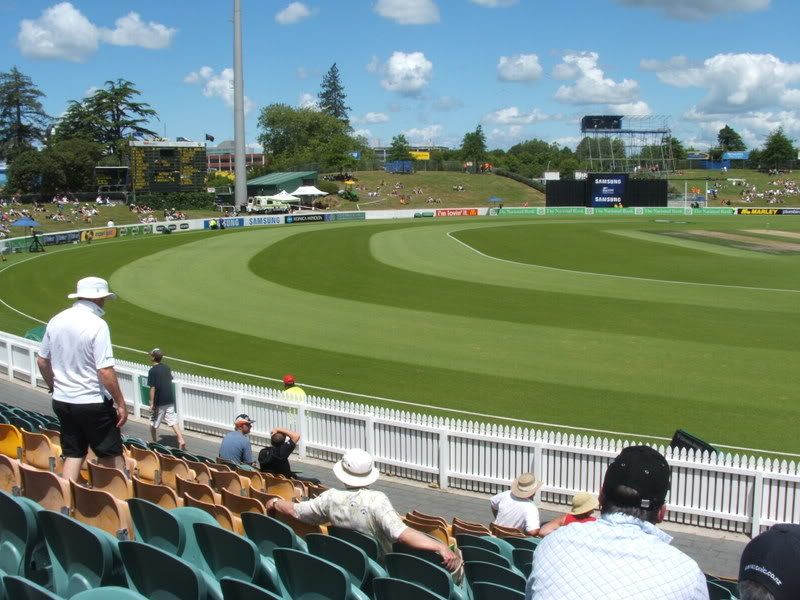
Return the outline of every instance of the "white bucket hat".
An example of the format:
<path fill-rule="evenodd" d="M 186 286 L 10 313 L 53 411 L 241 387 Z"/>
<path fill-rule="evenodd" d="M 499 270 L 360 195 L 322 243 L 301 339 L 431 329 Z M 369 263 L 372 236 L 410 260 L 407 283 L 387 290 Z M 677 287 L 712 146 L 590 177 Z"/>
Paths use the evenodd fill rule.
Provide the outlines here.
<path fill-rule="evenodd" d="M 354 448 L 346 451 L 341 459 L 333 467 L 334 473 L 338 479 L 348 487 L 365 487 L 370 485 L 378 479 L 379 475 L 379 471 L 374 465 L 373 457 L 367 452 L 361 449 Z"/>
<path fill-rule="evenodd" d="M 109 291 L 108 282 L 102 278 L 96 277 L 86 277 L 77 282 L 76 292 L 68 295 L 68 298 L 73 299 L 79 298 L 86 299 L 98 299 L 102 298 L 115 299 L 117 295 Z"/>

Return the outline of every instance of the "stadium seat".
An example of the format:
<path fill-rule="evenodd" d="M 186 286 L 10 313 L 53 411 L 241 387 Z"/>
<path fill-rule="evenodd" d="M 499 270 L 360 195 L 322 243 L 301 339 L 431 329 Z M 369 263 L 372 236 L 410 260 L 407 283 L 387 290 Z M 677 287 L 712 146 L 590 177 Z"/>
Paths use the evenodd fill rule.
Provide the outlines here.
<path fill-rule="evenodd" d="M 158 456 L 155 452 L 133 446 L 129 448 L 130 457 L 137 461 L 136 477 L 148 483 L 160 483 L 160 465 Z"/>
<path fill-rule="evenodd" d="M 10 600 L 63 600 L 61 596 L 56 595 L 43 587 L 33 582 L 22 577 L 16 576 L 6 575 L 2 578 L 6 596 Z"/>
<path fill-rule="evenodd" d="M 113 585 L 126 586 L 126 581 L 116 538 L 97 528 L 85 525 L 72 518 L 53 511 L 45 510 L 37 513 L 39 524 L 46 541 L 52 564 L 53 588 L 56 593 L 68 598 L 82 591 L 103 586 Z"/>
<path fill-rule="evenodd" d="M 400 542 L 394 542 L 392 546 L 392 552 L 409 554 L 427 561 L 437 566 L 442 566 L 442 557 L 435 552 L 430 550 L 424 550 L 411 547 Z"/>
<path fill-rule="evenodd" d="M 463 546 L 459 545 L 459 549 L 465 562 L 472 561 L 480 561 L 487 562 L 508 568 L 512 568 L 512 563 L 499 553 L 489 549 L 470 546 Z"/>
<path fill-rule="evenodd" d="M 329 488 L 323 485 L 319 485 L 309 482 L 305 482 L 308 497 L 311 499 L 315 498 L 329 489 Z"/>
<path fill-rule="evenodd" d="M 738 581 L 729 579 L 725 579 L 721 578 L 711 575 L 706 574 L 707 581 L 711 581 L 718 585 L 727 589 L 735 599 L 738 594 Z"/>
<path fill-rule="evenodd" d="M 69 482 L 55 474 L 48 471 L 42 471 L 20 463 L 19 468 L 22 491 L 23 496 L 36 502 L 46 509 L 61 512 L 68 512 L 72 503 Z"/>
<path fill-rule="evenodd" d="M 351 583 L 369 595 L 371 595 L 372 585 L 372 580 L 377 577 L 384 577 L 388 575 L 385 569 L 367 557 L 366 553 L 355 545 L 334 536 L 318 534 L 308 534 L 305 539 L 309 553 L 329 561 L 342 567 L 350 577 Z"/>
<path fill-rule="evenodd" d="M 388 577 L 386 578 L 379 578 L 374 581 L 374 594 L 375 600 L 405 600 L 413 598 L 415 600 L 446 600 L 446 598 L 436 594 L 417 584 L 407 581 Z"/>
<path fill-rule="evenodd" d="M 14 459 L 18 458 L 18 448 L 22 448 L 22 440 L 21 435 L 17 427 L 11 424 L 0 424 L 0 454 L 1 454 Z"/>
<path fill-rule="evenodd" d="M 524 593 L 525 589 L 526 580 L 521 574 L 514 570 L 490 563 L 478 561 L 464 563 L 465 571 L 470 587 L 477 582 L 489 582 L 504 586 Z"/>
<path fill-rule="evenodd" d="M 416 510 L 413 510 L 406 514 L 407 516 L 411 516 L 423 522 L 427 522 L 434 523 L 439 525 L 443 528 L 450 533 L 450 527 L 447 522 L 443 517 L 432 515 L 427 514 Z"/>
<path fill-rule="evenodd" d="M 503 544 L 507 544 L 515 548 L 535 550 L 539 543 L 541 542 L 542 538 L 528 537 L 508 537 L 501 540 Z"/>
<path fill-rule="evenodd" d="M 0 453 L 0 490 L 10 493 L 16 488 L 21 487 L 21 482 L 20 478 L 19 465 L 17 459 L 12 458 Z"/>
<path fill-rule="evenodd" d="M 187 493 L 192 495 L 192 497 L 198 500 L 214 504 L 221 504 L 221 497 L 219 493 L 214 492 L 210 486 L 192 481 L 188 481 L 180 475 L 175 475 L 175 487 L 178 497 L 184 499 Z"/>
<path fill-rule="evenodd" d="M 20 431 L 24 430 L 30 432 L 37 432 L 40 428 L 39 424 L 25 417 L 17 415 L 13 415 L 8 418 L 10 424 L 14 425 Z"/>
<path fill-rule="evenodd" d="M 463 546 L 469 546 L 486 549 L 499 554 L 508 560 L 509 565 L 513 564 L 513 551 L 514 547 L 505 540 L 492 536 L 478 536 L 471 534 L 460 534 L 456 536 L 457 543 L 459 548 Z"/>
<path fill-rule="evenodd" d="M 48 437 L 40 433 L 33 433 L 23 430 L 21 432 L 23 452 L 23 459 L 24 463 L 41 470 L 48 470 L 60 474 L 62 469 L 61 450 L 60 446 L 54 446 Z"/>
<path fill-rule="evenodd" d="M 243 513 L 248 512 L 254 512 L 262 514 L 266 514 L 266 510 L 264 504 L 259 500 L 255 498 L 242 496 L 234 494 L 223 488 L 221 493 L 222 505 L 229 509 L 235 515 L 239 516 Z M 251 495 L 254 490 L 251 486 Z"/>
<path fill-rule="evenodd" d="M 222 594 L 217 582 L 187 561 L 148 544 L 131 541 L 119 542 L 119 550 L 122 557 L 129 586 L 148 598 L 179 598 L 183 600 L 222 600 Z"/>
<path fill-rule="evenodd" d="M 522 531 L 517 529 L 504 527 L 491 523 L 490 526 L 490 530 L 493 535 L 500 538 L 508 538 L 512 537 L 519 538 L 524 538 L 529 537 L 526 533 Z"/>
<path fill-rule="evenodd" d="M 273 560 L 263 556 L 255 544 L 249 539 L 214 525 L 195 523 L 194 528 L 196 540 L 205 564 L 205 570 L 218 580 L 227 576 L 257 585 L 279 595 L 284 592 Z"/>
<path fill-rule="evenodd" d="M 519 548 L 515 548 L 513 552 L 513 564 L 522 575 L 527 578 L 530 574 L 532 569 L 532 565 L 534 558 L 534 551 L 529 549 Z"/>
<path fill-rule="evenodd" d="M 249 480 L 232 471 L 220 471 L 211 469 L 211 475 L 214 488 L 220 492 L 223 488 L 237 495 L 247 495 L 249 488 Z"/>
<path fill-rule="evenodd" d="M 386 555 L 385 560 L 386 568 L 390 577 L 414 583 L 448 600 L 464 600 L 468 597 L 466 592 L 455 584 L 451 574 L 444 568 L 419 557 L 399 552 L 394 552 Z"/>
<path fill-rule="evenodd" d="M 709 595 L 709 600 L 736 600 L 736 597 L 725 587 L 714 581 L 708 580 L 707 584 Z"/>
<path fill-rule="evenodd" d="M 184 532 L 174 515 L 169 511 L 162 508 L 156 504 L 140 498 L 132 498 L 127 501 L 135 532 L 135 539 L 154 546 L 174 555 L 181 555 L 185 546 L 185 537 Z"/>
<path fill-rule="evenodd" d="M 24 498 L 16 498 L 4 493 L 0 492 L 0 570 L 10 575 L 19 575 L 45 586 L 50 585 L 50 559 L 45 542 L 37 521 L 37 513 L 42 510 L 38 505 Z"/>
<path fill-rule="evenodd" d="M 188 467 L 195 472 L 195 481 L 213 487 L 213 482 L 212 482 L 210 469 L 206 463 L 198 461 L 192 461 L 185 458 L 184 459 Z"/>
<path fill-rule="evenodd" d="M 100 529 L 122 540 L 134 538 L 134 530 L 127 503 L 102 490 L 91 489 L 71 481 L 70 488 L 72 499 L 72 514 L 74 518 L 83 523 Z"/>
<path fill-rule="evenodd" d="M 307 545 L 305 541 L 297 536 L 292 529 L 285 524 L 271 517 L 253 512 L 246 512 L 241 515 L 242 524 L 246 535 L 258 548 L 262 556 L 272 558 L 275 548 L 289 548 L 307 552 Z"/>
<path fill-rule="evenodd" d="M 172 452 L 172 448 L 162 444 L 155 442 L 147 442 L 147 448 L 157 453 L 162 455 L 173 456 Z"/>
<path fill-rule="evenodd" d="M 144 450 L 148 450 L 147 446 L 145 442 L 137 438 L 125 438 L 123 442 L 124 446 L 129 449 L 133 447 Z"/>
<path fill-rule="evenodd" d="M 69 600 L 147 600 L 147 597 L 131 589 L 115 586 L 109 586 L 81 592 L 73 597 Z"/>
<path fill-rule="evenodd" d="M 284 548 L 274 550 L 274 559 L 282 583 L 289 598 L 324 598 L 328 600 L 368 600 L 368 596 L 351 584 L 348 576 L 344 569 L 324 559 L 300 551 Z M 314 573 L 313 577 L 309 577 L 309 573 Z"/>
<path fill-rule="evenodd" d="M 60 438 L 61 434 L 59 429 L 51 429 L 43 427 L 40 431 L 41 434 L 46 436 L 50 440 L 52 444 L 60 448 L 61 446 L 61 442 Z"/>
<path fill-rule="evenodd" d="M 284 514 L 278 514 L 276 517 L 291 528 L 296 534 L 302 538 L 311 533 L 327 533 L 327 529 L 326 526 L 305 523 L 295 517 Z"/>
<path fill-rule="evenodd" d="M 210 525 L 219 526 L 215 518 L 205 511 L 191 507 L 184 507 L 169 511 L 170 515 L 175 518 L 181 530 L 184 540 L 184 546 L 179 556 L 191 564 L 196 566 L 205 564 L 195 535 L 194 524 L 199 523 L 205 523 Z"/>
<path fill-rule="evenodd" d="M 261 491 L 266 491 L 266 484 L 265 479 L 260 472 L 241 468 L 241 466 L 236 468 L 236 473 L 249 480 L 248 486 L 250 490 L 255 489 Z"/>
<path fill-rule="evenodd" d="M 195 499 L 192 495 L 187 493 L 184 499 L 184 506 L 201 509 L 209 514 L 223 527 L 236 533 L 243 533 L 243 530 L 240 518 L 233 515 L 230 510 L 223 506 Z"/>
<path fill-rule="evenodd" d="M 448 546 L 455 542 L 448 533 L 447 529 L 438 524 L 428 522 L 426 523 L 419 519 L 407 516 L 403 517 L 403 522 L 408 526 L 414 529 L 430 536 L 442 543 Z"/>
<path fill-rule="evenodd" d="M 133 496 L 133 486 L 131 481 L 122 470 L 104 466 L 91 462 L 87 464 L 89 479 L 92 489 L 106 491 L 120 501 L 125 501 Z"/>
<path fill-rule="evenodd" d="M 251 487 L 249 497 L 257 500 L 265 506 L 272 498 L 276 498 L 283 499 L 279 496 L 270 494 L 260 491 Z"/>
<path fill-rule="evenodd" d="M 472 586 L 473 600 L 524 600 L 525 594 L 517 590 L 500 585 L 488 582 L 477 582 Z"/>
<path fill-rule="evenodd" d="M 379 561 L 379 553 L 378 544 L 374 537 L 357 531 L 352 529 L 334 526 L 329 526 L 328 530 L 328 534 L 344 540 L 362 549 L 371 560 L 375 561 Z"/>
<path fill-rule="evenodd" d="M 487 527 L 480 524 L 466 522 L 454 517 L 451 528 L 453 536 L 456 537 L 460 534 L 469 534 L 479 536 L 487 536 L 492 534 Z"/>
<path fill-rule="evenodd" d="M 183 460 L 163 454 L 159 456 L 162 484 L 168 486 L 177 491 L 177 485 L 176 478 L 180 477 L 187 481 L 194 481 L 196 476 L 195 472 L 190 469 Z"/>
<path fill-rule="evenodd" d="M 169 510 L 183 506 L 183 500 L 179 499 L 175 491 L 171 488 L 167 486 L 141 480 L 134 476 L 132 479 L 135 497 L 147 500 L 156 504 L 161 507 Z"/>
<path fill-rule="evenodd" d="M 223 577 L 220 581 L 222 592 L 225 600 L 284 600 L 283 596 L 276 595 L 262 588 L 249 583 L 228 577 Z"/>
<path fill-rule="evenodd" d="M 171 448 L 171 452 L 174 457 L 181 459 L 187 462 L 197 462 L 198 460 L 196 456 L 183 450 L 176 448 Z"/>

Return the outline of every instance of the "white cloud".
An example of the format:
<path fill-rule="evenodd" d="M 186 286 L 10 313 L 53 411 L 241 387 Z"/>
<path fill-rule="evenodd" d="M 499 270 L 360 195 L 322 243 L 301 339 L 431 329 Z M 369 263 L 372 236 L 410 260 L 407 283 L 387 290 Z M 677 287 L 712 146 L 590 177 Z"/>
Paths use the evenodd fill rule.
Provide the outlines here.
<path fill-rule="evenodd" d="M 138 13 L 132 12 L 116 20 L 114 29 L 98 27 L 87 18 L 71 2 L 61 2 L 44 10 L 38 19 L 25 19 L 21 21 L 17 39 L 18 45 L 22 54 L 27 57 L 45 59 L 58 59 L 81 62 L 98 50 L 100 41 L 119 46 L 135 46 L 148 49 L 160 49 L 169 46 L 177 30 L 155 22 L 144 23 Z"/>
<path fill-rule="evenodd" d="M 433 73 L 433 63 L 427 59 L 422 52 L 407 53 L 395 51 L 381 70 L 384 76 L 380 84 L 387 90 L 404 95 L 412 96 L 417 94 L 429 83 Z"/>
<path fill-rule="evenodd" d="M 61 59 L 79 62 L 84 60 L 98 49 L 99 39 L 97 28 L 78 10 L 69 2 L 62 2 L 44 10 L 41 16 L 34 20 L 25 19 L 21 22 L 17 40 L 21 53 L 26 57 L 46 59 Z"/>
<path fill-rule="evenodd" d="M 198 71 L 190 73 L 184 77 L 184 82 L 188 84 L 198 84 L 202 85 L 202 91 L 203 95 L 209 98 L 218 98 L 223 100 L 228 107 L 233 108 L 234 104 L 234 90 L 233 85 L 234 73 L 232 68 L 226 68 L 217 73 L 210 66 L 203 66 Z M 253 102 L 245 95 L 244 102 L 244 107 L 245 113 L 249 113 L 254 107 Z"/>
<path fill-rule="evenodd" d="M 640 100 L 635 102 L 614 104 L 608 106 L 610 112 L 614 112 L 622 115 L 633 116 L 649 116 L 652 114 L 652 110 L 646 102 Z"/>
<path fill-rule="evenodd" d="M 440 20 L 439 10 L 437 4 L 432 0 L 378 0 L 374 9 L 380 16 L 392 20 L 401 25 L 419 25 L 435 23 Z"/>
<path fill-rule="evenodd" d="M 500 109 L 484 116 L 484 121 L 495 124 L 506 125 L 514 125 L 518 126 L 546 120 L 550 117 L 537 108 L 528 113 L 522 113 L 517 106 L 512 106 L 506 108 Z"/>
<path fill-rule="evenodd" d="M 464 103 L 458 98 L 447 96 L 442 96 L 435 100 L 432 105 L 434 110 L 445 112 L 455 110 L 462 107 Z"/>
<path fill-rule="evenodd" d="M 660 10 L 669 17 L 685 20 L 701 20 L 708 19 L 726 12 L 749 12 L 763 10 L 769 7 L 771 0 L 617 0 L 618 3 L 628 6 Z"/>
<path fill-rule="evenodd" d="M 318 111 L 319 106 L 318 101 L 318 97 L 308 92 L 305 92 L 300 95 L 298 102 L 298 106 L 301 108 L 310 108 Z"/>
<path fill-rule="evenodd" d="M 302 2 L 292 2 L 275 15 L 275 20 L 278 24 L 283 25 L 295 24 L 314 15 L 316 11 L 312 10 Z"/>
<path fill-rule="evenodd" d="M 512 56 L 501 56 L 498 63 L 497 70 L 499 79 L 505 81 L 516 81 L 529 82 L 534 81 L 540 78 L 543 71 L 536 54 L 521 54 Z"/>
<path fill-rule="evenodd" d="M 372 137 L 372 133 L 370 129 L 366 128 L 364 128 L 360 129 L 354 130 L 353 134 L 357 137 L 363 137 L 368 139 Z"/>
<path fill-rule="evenodd" d="M 568 53 L 562 57 L 562 63 L 555 69 L 564 78 L 574 79 L 574 84 L 560 86 L 555 95 L 555 99 L 564 103 L 581 105 L 590 104 L 622 104 L 638 101 L 639 91 L 639 85 L 635 80 L 625 79 L 619 82 L 606 77 L 603 70 L 598 66 L 599 56 L 596 52 Z"/>
<path fill-rule="evenodd" d="M 441 138 L 443 131 L 443 127 L 438 124 L 437 124 L 422 128 L 413 128 L 406 130 L 403 132 L 410 144 L 415 145 L 434 144 L 441 143 Z"/>
<path fill-rule="evenodd" d="M 177 30 L 152 21 L 145 23 L 137 12 L 131 12 L 116 20 L 114 29 L 100 28 L 99 35 L 102 40 L 113 45 L 122 46 L 135 46 L 150 49 L 163 49 L 170 45 Z"/>
<path fill-rule="evenodd" d="M 719 54 L 707 59 L 701 64 L 694 64 L 683 57 L 674 57 L 665 62 L 651 60 L 641 61 L 641 67 L 656 72 L 660 80 L 670 85 L 681 88 L 694 87 L 705 89 L 708 93 L 695 108 L 698 112 L 713 113 L 739 113 L 780 106 L 788 108 L 794 107 L 799 91 L 789 86 L 800 81 L 800 63 L 786 63 L 771 54 Z"/>
<path fill-rule="evenodd" d="M 518 0 L 469 0 L 474 4 L 485 7 L 489 8 L 506 7 L 516 4 Z"/>
<path fill-rule="evenodd" d="M 355 123 L 360 123 L 377 124 L 387 122 L 391 119 L 389 117 L 387 114 L 380 112 L 368 112 L 362 117 L 356 117 L 351 120 Z"/>

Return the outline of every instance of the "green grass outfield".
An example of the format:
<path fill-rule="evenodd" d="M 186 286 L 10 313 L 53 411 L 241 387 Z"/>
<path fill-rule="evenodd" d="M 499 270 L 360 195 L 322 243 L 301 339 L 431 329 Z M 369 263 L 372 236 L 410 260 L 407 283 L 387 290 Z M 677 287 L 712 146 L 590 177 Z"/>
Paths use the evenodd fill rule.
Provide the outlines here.
<path fill-rule="evenodd" d="M 255 382 L 256 376 L 278 378 L 290 371 L 314 393 L 314 386 L 372 396 L 376 404 L 387 398 L 517 419 L 667 437 L 679 426 L 715 443 L 799 453 L 800 381 L 800 253 L 773 254 L 660 234 L 690 230 L 780 229 L 798 235 L 800 217 L 679 217 L 668 223 L 645 217 L 610 216 L 464 219 L 301 225 L 148 237 L 51 250 L 41 256 L 17 255 L 0 274 L 0 329 L 20 333 L 37 323 L 19 313 L 45 320 L 70 303 L 65 297 L 79 277 L 94 274 L 109 278 L 120 299 L 108 305 L 107 316 L 116 345 L 143 351 L 159 345 L 178 369 Z M 179 363 L 176 358 L 246 373 L 255 377 L 213 372 Z M 768 233 L 738 233 L 763 239 L 800 243 Z M 119 356 L 144 362 L 144 354 L 121 350 Z"/>

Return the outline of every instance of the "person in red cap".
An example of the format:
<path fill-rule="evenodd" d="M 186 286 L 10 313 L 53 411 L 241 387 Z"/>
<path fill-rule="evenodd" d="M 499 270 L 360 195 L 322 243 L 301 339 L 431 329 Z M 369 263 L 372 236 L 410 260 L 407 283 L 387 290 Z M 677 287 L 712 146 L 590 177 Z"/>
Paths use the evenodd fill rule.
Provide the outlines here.
<path fill-rule="evenodd" d="M 302 401 L 306 400 L 306 393 L 303 389 L 296 385 L 295 376 L 288 374 L 283 377 L 284 389 L 284 394 L 291 395 L 291 399 Z"/>

